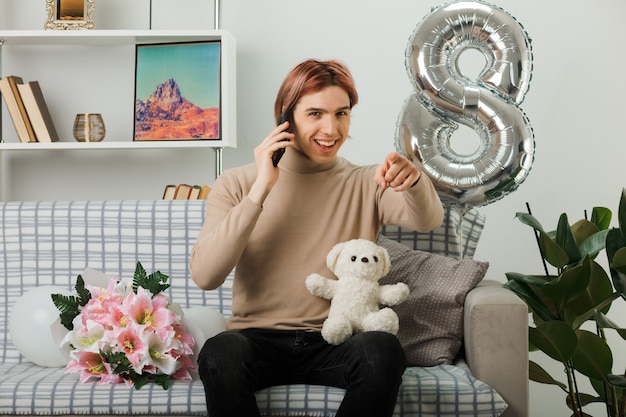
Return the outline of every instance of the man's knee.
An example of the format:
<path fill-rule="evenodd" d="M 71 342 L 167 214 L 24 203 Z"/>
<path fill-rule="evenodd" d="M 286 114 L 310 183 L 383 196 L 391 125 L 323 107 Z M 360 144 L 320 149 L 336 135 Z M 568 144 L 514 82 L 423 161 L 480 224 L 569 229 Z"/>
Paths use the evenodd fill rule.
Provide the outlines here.
<path fill-rule="evenodd" d="M 228 368 L 235 368 L 241 371 L 242 365 L 251 356 L 251 351 L 248 339 L 238 332 L 232 331 L 225 331 L 207 340 L 198 354 L 198 371 L 201 379 L 209 378 L 222 377 L 230 372 Z"/>
<path fill-rule="evenodd" d="M 382 372 L 390 376 L 394 375 L 402 375 L 406 367 L 406 355 L 399 341 L 395 335 L 385 332 L 372 331 L 359 333 L 353 336 L 354 347 L 350 347 L 361 356 L 361 363 L 371 368 L 373 372 Z"/>

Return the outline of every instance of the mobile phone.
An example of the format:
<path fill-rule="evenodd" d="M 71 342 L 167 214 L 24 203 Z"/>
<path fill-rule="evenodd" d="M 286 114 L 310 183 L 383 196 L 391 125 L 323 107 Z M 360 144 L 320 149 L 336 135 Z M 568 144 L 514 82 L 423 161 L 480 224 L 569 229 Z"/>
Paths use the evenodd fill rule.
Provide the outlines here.
<path fill-rule="evenodd" d="M 281 159 L 285 152 L 286 148 L 281 148 L 279 149 L 273 153 L 272 158 L 273 166 L 276 167 Z M 289 120 L 287 112 L 284 112 L 280 117 L 278 121 L 277 125 L 280 125 Z"/>

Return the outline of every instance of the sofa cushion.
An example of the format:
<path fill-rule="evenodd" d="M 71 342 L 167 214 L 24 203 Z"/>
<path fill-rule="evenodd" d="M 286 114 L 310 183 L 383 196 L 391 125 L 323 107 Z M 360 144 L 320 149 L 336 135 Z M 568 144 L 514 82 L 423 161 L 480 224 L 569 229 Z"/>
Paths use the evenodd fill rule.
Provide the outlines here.
<path fill-rule="evenodd" d="M 391 264 L 389 273 L 379 281 L 383 284 L 406 283 L 410 289 L 409 297 L 403 303 L 392 307 L 399 317 L 400 325 L 398 337 L 404 348 L 410 366 L 430 366 L 444 364 L 451 364 L 462 346 L 463 324 L 463 306 L 467 293 L 481 281 L 490 265 L 486 262 L 481 262 L 470 259 L 459 260 L 418 250 L 412 250 L 403 244 L 395 242 L 383 236 L 379 236 L 377 243 L 388 250 Z"/>
<path fill-rule="evenodd" d="M 151 383 L 138 391 L 123 384 L 103 385 L 91 383 L 80 383 L 76 374 L 65 374 L 61 368 L 46 368 L 26 362 L 20 364 L 0 364 L 0 402 L 2 414 L 25 415 L 105 415 L 206 416 L 206 408 L 202 383 L 199 379 L 188 381 L 173 380 L 168 391 Z M 427 368 L 409 368 L 405 371 L 394 415 L 398 417 L 430 417 L 450 415 L 471 415 L 477 417 L 497 417 L 506 409 L 506 403 L 492 388 L 473 377 L 464 361 L 453 365 L 443 365 Z M 257 402 L 263 415 L 326 417 L 333 416 L 344 395 L 344 390 L 330 387 L 299 385 L 273 387 L 257 392 Z"/>

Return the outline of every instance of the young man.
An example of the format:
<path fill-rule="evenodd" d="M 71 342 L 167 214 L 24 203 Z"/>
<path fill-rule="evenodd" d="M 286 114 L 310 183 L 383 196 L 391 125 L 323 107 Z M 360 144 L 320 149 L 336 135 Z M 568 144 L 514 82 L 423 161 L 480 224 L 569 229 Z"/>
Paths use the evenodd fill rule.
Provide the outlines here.
<path fill-rule="evenodd" d="M 305 383 L 345 388 L 346 392 L 337 416 L 380 417 L 392 415 L 406 362 L 403 350 L 395 336 L 384 332 L 360 332 L 339 346 L 327 344 L 321 336 L 321 327 L 328 313 L 330 302 L 310 294 L 305 286 L 305 278 L 312 273 L 333 276 L 326 266 L 326 255 L 334 244 L 356 238 L 375 240 L 382 224 L 393 224 L 419 231 L 429 231 L 441 225 L 444 210 L 432 184 L 408 159 L 394 152 L 389 153 L 380 165 L 357 166 L 336 155 L 348 137 L 352 109 L 359 99 L 349 70 L 341 62 L 312 60 L 298 64 L 286 77 L 277 94 L 274 112 L 277 121 L 283 113 L 288 121 L 277 126 L 254 150 L 255 163 L 227 171 L 216 181 L 207 201 L 206 219 L 192 252 L 190 263 L 192 278 L 199 287 L 209 290 L 219 287 L 234 267 L 232 316 L 228 321 L 228 330 L 207 341 L 198 356 L 199 375 L 204 383 L 208 412 L 211 417 L 236 416 L 259 416 L 254 392 L 265 387 L 286 384 Z M 272 160 L 273 153 L 282 148 L 286 151 L 276 167 Z"/>

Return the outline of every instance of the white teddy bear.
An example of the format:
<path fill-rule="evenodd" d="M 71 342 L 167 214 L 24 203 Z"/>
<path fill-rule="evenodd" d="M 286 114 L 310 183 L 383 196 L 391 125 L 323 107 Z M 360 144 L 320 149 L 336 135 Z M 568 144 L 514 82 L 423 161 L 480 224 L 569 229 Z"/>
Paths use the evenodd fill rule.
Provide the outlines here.
<path fill-rule="evenodd" d="M 408 286 L 402 282 L 391 285 L 379 285 L 377 281 L 389 272 L 390 260 L 387 250 L 371 241 L 363 239 L 354 239 L 335 245 L 328 254 L 326 260 L 328 267 L 339 279 L 329 279 L 317 273 L 309 275 L 306 279 L 306 287 L 315 296 L 331 300 L 331 305 L 328 317 L 323 324 L 322 335 L 329 344 L 338 345 L 347 340 L 354 332 L 365 331 L 384 331 L 396 335 L 400 323 L 397 314 L 390 308 L 381 308 L 380 305 L 396 305 L 405 300 L 410 292 Z"/>

